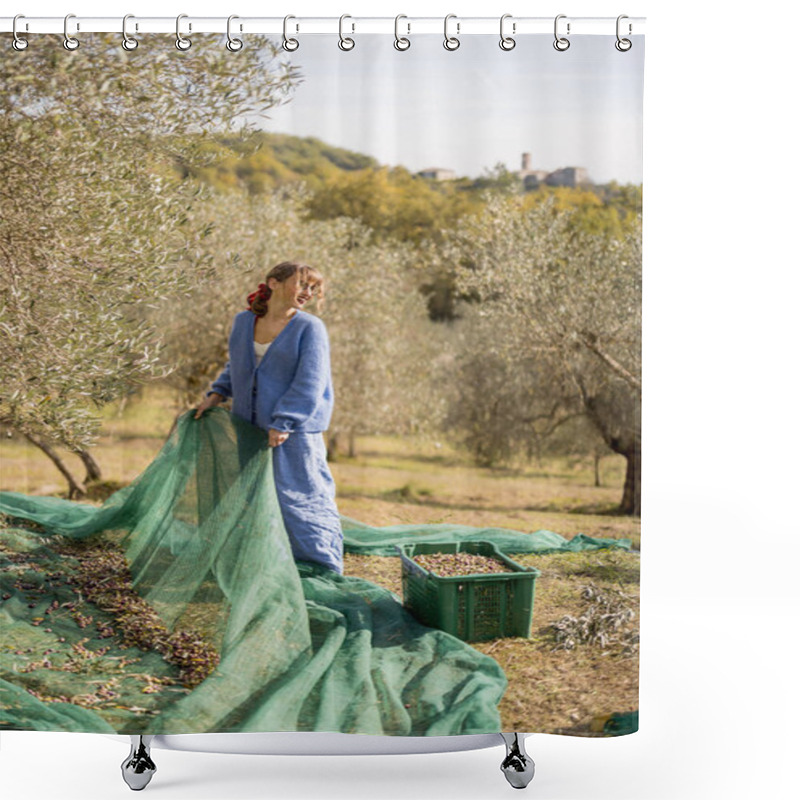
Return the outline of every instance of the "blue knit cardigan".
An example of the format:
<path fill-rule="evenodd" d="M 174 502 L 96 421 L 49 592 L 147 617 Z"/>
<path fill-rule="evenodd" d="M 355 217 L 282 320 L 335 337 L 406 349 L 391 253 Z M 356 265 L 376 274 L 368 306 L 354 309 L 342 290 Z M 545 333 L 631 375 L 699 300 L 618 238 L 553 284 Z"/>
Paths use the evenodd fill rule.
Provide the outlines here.
<path fill-rule="evenodd" d="M 327 430 L 331 418 L 334 399 L 330 366 L 329 341 L 325 326 L 321 319 L 310 313 L 298 310 L 274 340 L 257 366 L 254 351 L 254 328 L 257 317 L 249 308 L 235 316 L 229 340 L 229 360 L 209 390 L 233 399 L 233 413 L 266 430 L 271 428 L 284 432 L 318 433 Z"/>

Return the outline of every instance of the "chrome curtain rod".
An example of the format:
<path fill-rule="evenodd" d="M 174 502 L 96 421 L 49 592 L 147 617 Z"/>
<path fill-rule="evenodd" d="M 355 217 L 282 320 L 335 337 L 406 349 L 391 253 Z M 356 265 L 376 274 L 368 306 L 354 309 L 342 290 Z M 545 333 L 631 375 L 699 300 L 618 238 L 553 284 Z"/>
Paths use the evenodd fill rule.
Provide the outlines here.
<path fill-rule="evenodd" d="M 256 34 L 282 36 L 287 30 L 292 35 L 323 34 L 360 34 L 379 33 L 392 35 L 399 31 L 404 37 L 419 34 L 443 34 L 444 17 L 357 17 L 346 14 L 341 17 L 235 17 L 230 29 L 229 17 L 204 17 L 181 14 L 180 26 L 183 33 L 202 33 L 225 34 L 230 30 L 238 34 Z M 617 31 L 617 18 L 559 16 L 559 30 L 571 35 L 615 35 Z M 69 33 L 75 35 L 81 33 L 121 33 L 123 28 L 122 17 L 88 17 L 69 14 Z M 449 31 L 456 36 L 498 33 L 501 17 L 460 17 L 450 14 Z M 554 17 L 515 17 L 505 14 L 504 29 L 507 35 L 554 34 Z M 39 17 L 18 15 L 16 25 L 17 34 L 64 34 L 66 17 Z M 126 30 L 129 35 L 152 33 L 174 34 L 176 30 L 176 17 L 140 17 L 128 15 Z M 622 31 L 623 36 L 644 34 L 645 17 L 624 17 Z M 15 29 L 13 16 L 0 17 L 0 33 L 12 33 Z"/>

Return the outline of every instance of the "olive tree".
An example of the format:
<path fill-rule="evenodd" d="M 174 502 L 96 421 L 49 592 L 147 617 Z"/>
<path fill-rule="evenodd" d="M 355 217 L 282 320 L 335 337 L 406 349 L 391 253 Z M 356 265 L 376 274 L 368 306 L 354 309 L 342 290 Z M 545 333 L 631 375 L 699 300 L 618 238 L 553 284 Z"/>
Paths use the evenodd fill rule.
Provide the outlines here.
<path fill-rule="evenodd" d="M 99 429 L 98 408 L 141 382 L 164 373 L 161 338 L 147 311 L 163 299 L 181 296 L 203 275 L 209 259 L 204 243 L 209 223 L 190 213 L 205 190 L 181 178 L 180 165 L 205 163 L 214 156 L 208 139 L 246 113 L 251 121 L 287 99 L 298 78 L 295 69 L 279 62 L 279 50 L 268 41 L 262 48 L 247 48 L 233 57 L 217 44 L 180 52 L 164 39 L 129 53 L 120 47 L 118 37 L 97 34 L 83 36 L 81 49 L 72 53 L 44 39 L 20 54 L 10 50 L 0 65 L 0 422 L 27 437 L 51 456 L 69 483 L 70 495 L 81 493 L 84 488 L 59 459 L 53 447 L 62 446 L 82 455 L 89 479 L 100 474 L 88 451 Z"/>
<path fill-rule="evenodd" d="M 577 414 L 587 417 L 610 449 L 624 456 L 628 465 L 620 511 L 629 514 L 640 514 L 641 387 L 641 223 L 619 238 L 587 232 L 570 223 L 570 212 L 558 211 L 550 201 L 526 210 L 517 198 L 496 196 L 490 201 L 484 214 L 452 234 L 447 255 L 455 269 L 468 345 L 461 350 L 460 364 L 462 393 L 454 416 L 465 426 L 467 445 L 484 461 L 499 458 L 553 433 Z"/>
<path fill-rule="evenodd" d="M 412 246 L 390 241 L 376 242 L 369 228 L 351 218 L 312 220 L 303 212 L 308 193 L 301 185 L 268 194 L 251 195 L 234 191 L 210 198 L 193 211 L 214 224 L 207 241 L 214 276 L 183 300 L 160 313 L 159 320 L 168 341 L 166 359 L 176 366 L 167 381 L 178 391 L 185 405 L 196 405 L 227 359 L 227 340 L 234 313 L 247 307 L 246 298 L 273 265 L 285 260 L 298 260 L 318 268 L 327 282 L 323 306 L 315 301 L 308 309 L 323 318 L 329 333 L 336 405 L 328 439 L 332 456 L 346 439 L 349 452 L 354 453 L 356 435 L 429 431 L 437 409 L 429 366 L 438 354 L 435 324 L 428 319 L 425 301 L 417 287 L 422 279 L 419 254 Z"/>

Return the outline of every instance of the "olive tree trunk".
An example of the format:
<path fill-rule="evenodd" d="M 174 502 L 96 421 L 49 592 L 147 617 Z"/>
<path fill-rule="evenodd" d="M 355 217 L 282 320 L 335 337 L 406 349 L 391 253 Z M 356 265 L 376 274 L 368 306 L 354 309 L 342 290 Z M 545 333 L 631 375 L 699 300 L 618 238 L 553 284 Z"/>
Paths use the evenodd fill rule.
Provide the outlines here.
<path fill-rule="evenodd" d="M 621 513 L 629 515 L 641 516 L 641 449 L 638 445 L 630 448 L 627 452 L 622 453 L 627 460 L 625 481 L 622 500 L 620 506 Z"/>
<path fill-rule="evenodd" d="M 78 481 L 71 473 L 66 465 L 54 450 L 42 440 L 39 439 L 28 433 L 23 433 L 26 439 L 43 451 L 54 464 L 68 482 L 69 499 L 85 496 L 86 492 L 85 486 Z"/>

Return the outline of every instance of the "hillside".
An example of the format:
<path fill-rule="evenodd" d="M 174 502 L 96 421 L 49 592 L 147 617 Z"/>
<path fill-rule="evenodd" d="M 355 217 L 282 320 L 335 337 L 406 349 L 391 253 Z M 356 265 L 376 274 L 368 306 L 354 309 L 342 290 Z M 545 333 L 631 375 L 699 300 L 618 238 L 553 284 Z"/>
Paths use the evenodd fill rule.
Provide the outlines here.
<path fill-rule="evenodd" d="M 412 173 L 406 167 L 382 165 L 373 157 L 331 145 L 317 138 L 258 131 L 243 137 L 235 135 L 186 140 L 193 158 L 174 164 L 181 177 L 196 179 L 220 191 L 244 189 L 253 196 L 271 192 L 282 186 L 302 181 L 309 191 L 304 206 L 309 218 L 321 220 L 344 216 L 359 219 L 372 230 L 374 240 L 393 239 L 417 244 L 441 241 L 445 231 L 457 229 L 467 215 L 479 215 L 484 208 L 487 194 L 494 192 L 517 194 L 528 208 L 553 197 L 556 208 L 576 211 L 575 225 L 588 231 L 619 237 L 633 224 L 642 204 L 642 186 L 594 185 L 575 187 L 543 185 L 527 190 L 518 174 L 499 164 L 479 178 L 432 179 Z"/>
<path fill-rule="evenodd" d="M 203 149 L 214 163 L 206 167 L 178 167 L 184 177 L 193 176 L 221 190 L 243 185 L 251 194 L 257 194 L 297 180 L 304 180 L 312 190 L 345 173 L 380 166 L 372 157 L 333 146 L 313 137 L 299 137 L 283 134 L 259 131 L 244 139 L 240 137 L 219 137 L 203 144 Z"/>

